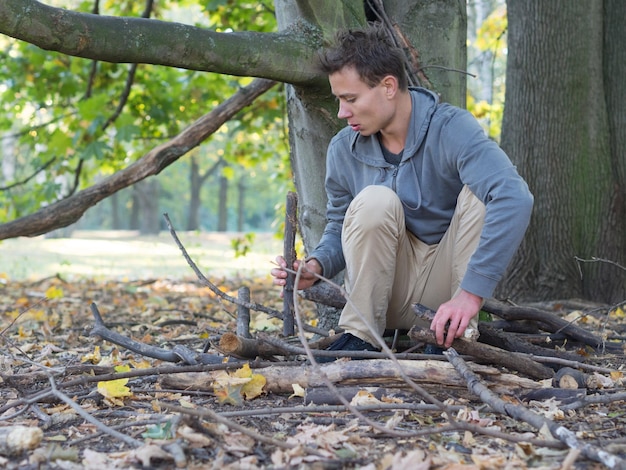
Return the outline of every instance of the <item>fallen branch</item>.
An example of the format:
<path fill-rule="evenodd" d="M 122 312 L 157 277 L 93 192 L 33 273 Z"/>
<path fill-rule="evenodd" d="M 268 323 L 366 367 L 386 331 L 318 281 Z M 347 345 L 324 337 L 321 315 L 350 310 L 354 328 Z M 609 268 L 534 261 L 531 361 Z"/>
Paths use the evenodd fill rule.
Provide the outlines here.
<path fill-rule="evenodd" d="M 600 337 L 561 318 L 550 312 L 531 307 L 524 307 L 512 306 L 493 300 L 487 300 L 482 309 L 508 321 L 530 320 L 539 323 L 543 330 L 553 333 L 562 333 L 566 335 L 570 338 L 597 349 L 604 348 L 621 351 L 622 347 L 621 343 L 617 344 L 607 343 Z"/>
<path fill-rule="evenodd" d="M 175 346 L 172 350 L 168 350 L 145 344 L 131 339 L 111 330 L 106 327 L 95 303 L 91 303 L 91 310 L 95 320 L 95 324 L 89 336 L 96 336 L 144 356 L 168 362 L 181 362 L 192 365 L 200 363 L 203 364 L 212 364 L 223 362 L 223 357 L 214 354 L 202 353 L 198 353 L 180 345 Z"/>
<path fill-rule="evenodd" d="M 488 363 L 500 365 L 512 370 L 518 371 L 527 376 L 537 379 L 544 379 L 553 377 L 553 370 L 532 360 L 529 356 L 523 354 L 507 351 L 485 344 L 460 338 L 454 340 L 452 347 L 459 350 L 461 354 L 472 356 Z M 418 326 L 414 326 L 409 332 L 409 336 L 416 341 L 421 341 L 436 345 L 437 342 L 433 331 L 424 329 Z"/>
<path fill-rule="evenodd" d="M 551 434 L 572 449 L 577 449 L 586 457 L 592 460 L 603 464 L 610 468 L 625 468 L 626 461 L 617 456 L 590 444 L 582 443 L 577 439 L 575 434 L 564 427 L 522 406 L 507 402 L 501 399 L 488 389 L 472 371 L 454 349 L 450 348 L 444 354 L 459 374 L 467 383 L 467 388 L 495 411 L 513 418 L 521 420 L 529 424 L 539 431 L 546 426 Z"/>
<path fill-rule="evenodd" d="M 494 327 L 488 322 L 479 322 L 480 341 L 503 350 L 547 357 L 551 356 L 562 359 L 572 361 L 577 361 L 582 357 L 574 353 L 559 350 L 551 349 L 530 343 L 521 337 L 508 333 Z"/>
<path fill-rule="evenodd" d="M 285 394 L 293 394 L 293 384 L 297 384 L 305 389 L 325 386 L 322 374 L 332 383 L 338 385 L 359 385 L 366 386 L 409 387 L 396 367 L 387 359 L 383 360 L 339 361 L 320 365 L 318 372 L 310 365 L 303 364 L 297 367 L 285 367 L 281 365 L 272 365 L 259 371 L 266 379 L 264 391 L 268 393 Z M 452 366 L 446 362 L 431 360 L 414 361 L 408 360 L 399 360 L 398 362 L 405 375 L 415 382 L 440 386 L 464 387 L 466 383 L 455 372 Z M 527 389 L 537 389 L 543 387 L 539 382 L 503 372 L 494 367 L 472 363 L 471 368 L 476 373 L 489 378 L 495 389 L 510 392 L 512 388 Z M 160 377 L 161 387 L 179 390 L 190 390 L 213 391 L 214 373 L 208 372 L 194 372 L 192 373 L 165 374 Z"/>

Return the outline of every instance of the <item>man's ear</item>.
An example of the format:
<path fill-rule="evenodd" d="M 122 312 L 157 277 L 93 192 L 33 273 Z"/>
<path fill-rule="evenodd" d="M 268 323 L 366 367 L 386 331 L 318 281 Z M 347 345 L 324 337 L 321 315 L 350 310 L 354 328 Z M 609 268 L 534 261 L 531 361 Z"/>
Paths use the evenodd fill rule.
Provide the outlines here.
<path fill-rule="evenodd" d="M 391 75 L 387 75 L 382 79 L 381 84 L 385 89 L 385 95 L 389 98 L 393 98 L 398 90 L 398 80 L 395 76 Z"/>

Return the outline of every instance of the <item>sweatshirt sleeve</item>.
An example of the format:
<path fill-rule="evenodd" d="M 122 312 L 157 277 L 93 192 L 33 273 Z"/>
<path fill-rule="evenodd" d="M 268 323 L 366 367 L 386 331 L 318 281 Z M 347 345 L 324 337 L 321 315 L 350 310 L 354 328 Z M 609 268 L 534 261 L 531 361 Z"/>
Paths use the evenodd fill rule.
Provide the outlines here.
<path fill-rule="evenodd" d="M 445 154 L 451 159 L 450 163 L 455 164 L 461 180 L 485 205 L 486 210 L 484 224 L 478 246 L 471 258 L 460 287 L 467 291 L 484 298 L 490 298 L 521 243 L 530 220 L 533 204 L 533 197 L 527 185 L 502 149 L 493 141 L 486 136 L 481 126 L 471 114 L 464 110 L 454 115 L 444 130 Z"/>
<path fill-rule="evenodd" d="M 341 232 L 346 211 L 353 198 L 341 183 L 338 168 L 337 136 L 329 145 L 327 154 L 325 188 L 328 199 L 326 211 L 327 223 L 319 244 L 310 254 L 308 258 L 316 258 L 323 270 L 323 275 L 328 278 L 332 278 L 346 267 L 341 240 Z"/>

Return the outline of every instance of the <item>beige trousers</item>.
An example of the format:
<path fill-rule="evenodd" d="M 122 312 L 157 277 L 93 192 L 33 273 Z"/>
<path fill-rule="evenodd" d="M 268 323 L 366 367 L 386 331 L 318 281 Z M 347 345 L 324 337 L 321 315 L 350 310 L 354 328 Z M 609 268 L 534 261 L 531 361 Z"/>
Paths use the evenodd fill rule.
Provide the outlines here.
<path fill-rule="evenodd" d="M 453 297 L 458 290 L 470 258 L 478 244 L 484 221 L 485 206 L 465 186 L 457 199 L 457 206 L 449 227 L 441 241 L 435 245 L 427 245 L 407 230 L 402 204 L 395 192 L 385 186 L 368 186 L 355 197 L 347 210 L 342 231 L 342 243 L 346 261 L 345 286 L 350 300 L 343 309 L 339 323 L 339 327 L 372 344 L 377 344 L 368 324 L 381 336 L 385 329 L 408 329 L 418 322 L 411 308 L 412 304 L 418 302 L 434 310 Z M 475 326 L 478 319 L 474 318 L 470 325 Z"/>

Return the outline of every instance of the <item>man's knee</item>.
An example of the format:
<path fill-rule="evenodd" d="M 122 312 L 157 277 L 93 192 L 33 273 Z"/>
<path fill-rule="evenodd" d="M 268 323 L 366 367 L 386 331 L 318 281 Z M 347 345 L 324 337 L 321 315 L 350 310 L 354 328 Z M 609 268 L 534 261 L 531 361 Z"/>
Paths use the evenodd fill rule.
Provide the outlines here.
<path fill-rule="evenodd" d="M 377 185 L 371 185 L 366 187 L 354 198 L 346 214 L 346 221 L 358 219 L 359 225 L 377 226 L 383 223 L 387 220 L 392 220 L 397 223 L 398 219 L 404 217 L 401 201 L 395 192 L 388 187 Z"/>

